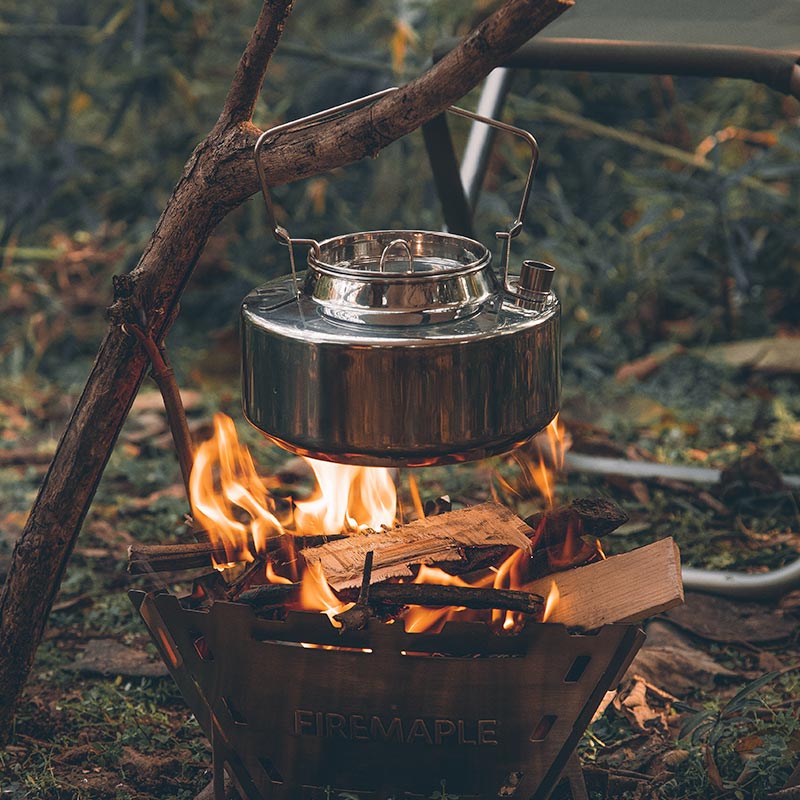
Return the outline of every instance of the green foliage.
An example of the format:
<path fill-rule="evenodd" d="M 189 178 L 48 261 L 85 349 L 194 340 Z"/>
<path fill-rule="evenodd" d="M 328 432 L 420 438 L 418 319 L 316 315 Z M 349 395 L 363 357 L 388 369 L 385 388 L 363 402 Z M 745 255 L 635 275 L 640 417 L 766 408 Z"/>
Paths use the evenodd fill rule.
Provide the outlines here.
<path fill-rule="evenodd" d="M 681 729 L 682 743 L 689 752 L 689 758 L 679 766 L 675 777 L 663 786 L 667 798 L 715 798 L 722 791 L 739 800 L 763 800 L 771 793 L 783 787 L 792 769 L 792 764 L 800 747 L 800 722 L 795 711 L 798 683 L 796 672 L 792 673 L 770 672 L 750 682 L 721 707 L 711 704 L 688 718 Z M 772 692 L 764 691 L 772 685 Z"/>

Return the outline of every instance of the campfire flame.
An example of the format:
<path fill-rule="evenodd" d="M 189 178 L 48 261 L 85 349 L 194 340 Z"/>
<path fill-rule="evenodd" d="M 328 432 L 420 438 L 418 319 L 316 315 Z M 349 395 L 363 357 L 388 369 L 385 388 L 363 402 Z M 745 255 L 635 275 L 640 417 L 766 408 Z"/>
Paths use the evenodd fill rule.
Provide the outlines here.
<path fill-rule="evenodd" d="M 395 522 L 396 490 L 388 469 L 343 465 L 304 459 L 312 469 L 317 480 L 317 491 L 307 500 L 297 502 L 293 510 L 278 511 L 276 501 L 259 475 L 248 448 L 239 443 L 233 419 L 219 412 L 214 417 L 214 436 L 198 446 L 190 481 L 191 502 L 194 519 L 206 530 L 213 541 L 224 547 L 228 562 L 253 561 L 255 556 L 265 554 L 275 538 L 285 535 L 331 535 L 391 527 Z"/>
<path fill-rule="evenodd" d="M 275 515 L 275 504 L 258 474 L 248 449 L 239 444 L 233 420 L 225 415 L 217 413 L 214 417 L 214 437 L 198 446 L 190 479 L 191 506 L 194 518 L 209 534 L 213 542 L 223 545 L 229 562 L 252 561 L 255 553 L 265 552 L 269 539 L 282 535 L 285 529 Z"/>
<path fill-rule="evenodd" d="M 546 601 L 542 621 L 545 622 L 550 618 L 560 600 L 560 593 L 556 581 L 553 579 Z"/>
<path fill-rule="evenodd" d="M 563 470 L 566 454 L 571 445 L 571 439 L 557 413 L 554 418 L 544 430 L 532 440 L 532 446 L 514 453 L 514 457 L 520 467 L 523 479 L 530 486 L 535 486 L 546 502 L 548 508 L 553 508 L 555 497 L 555 478 L 557 473 Z"/>
<path fill-rule="evenodd" d="M 265 558 L 267 583 L 291 583 L 301 579 L 300 590 L 287 607 L 326 613 L 336 628 L 341 624 L 333 618 L 353 605 L 341 601 L 328 583 L 320 565 L 300 567 L 295 553 L 294 536 L 354 534 L 393 527 L 397 511 L 397 494 L 392 475 L 387 469 L 344 465 L 305 459 L 316 479 L 316 488 L 309 499 L 291 504 L 269 492 L 276 483 L 260 477 L 247 447 L 239 443 L 233 420 L 222 414 L 214 415 L 214 437 L 198 446 L 190 482 L 193 517 L 208 533 L 214 543 L 224 547 L 227 563 L 214 565 L 221 569 L 233 563 L 250 562 L 280 550 L 288 567 L 289 575 L 279 573 L 270 558 Z M 516 486 L 498 475 L 501 488 L 523 498 L 535 485 L 551 509 L 554 503 L 555 473 L 562 468 L 570 440 L 557 416 L 528 449 L 527 456 L 516 452 L 513 457 L 520 467 L 521 477 Z M 531 557 L 527 552 L 515 549 L 499 567 L 482 570 L 462 578 L 431 567 L 421 565 L 413 582 L 495 589 L 531 590 Z M 432 608 L 410 606 L 403 619 L 407 632 L 438 631 L 452 618 L 490 620 L 497 630 L 515 631 L 525 623 L 525 614 L 503 610 L 473 611 L 460 607 Z M 549 561 L 569 563 L 585 545 L 578 534 L 570 531 L 551 560 L 547 541 Z M 417 517 L 425 516 L 417 482 L 409 475 L 409 490 Z M 547 620 L 558 601 L 558 589 L 553 581 L 543 617 Z M 542 526 L 531 537 L 535 546 L 543 536 Z"/>
<path fill-rule="evenodd" d="M 296 504 L 294 519 L 297 532 L 313 532 L 326 535 L 334 535 L 344 532 L 360 532 L 392 527 L 395 520 L 397 498 L 395 485 L 387 468 L 370 468 L 305 459 L 314 472 L 319 489 L 314 498 Z"/>
<path fill-rule="evenodd" d="M 307 611 L 318 611 L 326 614 L 334 627 L 341 627 L 341 623 L 333 618 L 352 606 L 352 603 L 342 603 L 336 596 L 326 579 L 321 564 L 310 564 L 305 570 L 301 584 L 298 607 Z"/>

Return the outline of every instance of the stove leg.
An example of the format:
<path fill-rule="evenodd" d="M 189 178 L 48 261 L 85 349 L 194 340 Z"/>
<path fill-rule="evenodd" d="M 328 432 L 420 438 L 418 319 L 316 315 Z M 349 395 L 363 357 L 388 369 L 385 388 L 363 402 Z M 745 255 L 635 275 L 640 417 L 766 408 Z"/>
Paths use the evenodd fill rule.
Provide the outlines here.
<path fill-rule="evenodd" d="M 222 738 L 218 730 L 216 723 L 212 721 L 212 759 L 213 781 L 213 792 L 214 800 L 226 800 L 225 777 L 224 763 L 225 757 L 224 750 L 222 746 Z"/>
<path fill-rule="evenodd" d="M 579 757 L 577 752 L 573 752 L 568 761 L 562 774 L 568 781 L 572 800 L 588 800 L 588 796 Z"/>

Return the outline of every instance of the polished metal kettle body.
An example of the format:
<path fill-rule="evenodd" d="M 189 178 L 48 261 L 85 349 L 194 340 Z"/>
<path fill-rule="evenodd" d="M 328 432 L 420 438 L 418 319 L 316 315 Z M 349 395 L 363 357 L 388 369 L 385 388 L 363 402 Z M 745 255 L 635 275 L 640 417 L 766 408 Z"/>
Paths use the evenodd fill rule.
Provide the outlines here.
<path fill-rule="evenodd" d="M 294 239 L 276 224 L 259 154 L 261 143 L 279 128 L 263 133 L 255 150 L 272 232 L 290 251 L 291 274 L 252 290 L 242 304 L 243 413 L 256 428 L 285 448 L 309 457 L 364 465 L 413 466 L 464 461 L 503 452 L 521 444 L 548 424 L 558 411 L 560 396 L 560 305 L 550 286 L 554 268 L 536 261 L 524 261 L 518 277 L 509 275 L 510 242 L 520 231 L 538 154 L 534 138 L 524 131 L 454 108 L 455 113 L 482 121 L 521 136 L 530 144 L 533 156 L 519 217 L 497 237 L 504 240 L 503 280 L 492 271 L 490 251 L 480 242 L 452 234 L 410 230 L 375 231 L 349 234 L 322 241 Z M 384 92 L 280 127 L 310 124 L 381 96 Z M 295 248 L 308 245 L 307 270 L 299 274 L 295 268 Z"/>

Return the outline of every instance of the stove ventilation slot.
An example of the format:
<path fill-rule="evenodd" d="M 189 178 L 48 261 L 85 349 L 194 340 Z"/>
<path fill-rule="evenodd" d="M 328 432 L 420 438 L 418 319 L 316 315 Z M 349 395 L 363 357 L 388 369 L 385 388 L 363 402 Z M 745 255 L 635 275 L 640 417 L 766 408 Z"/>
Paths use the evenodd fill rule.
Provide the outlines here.
<path fill-rule="evenodd" d="M 558 718 L 556 715 L 543 715 L 530 737 L 530 742 L 540 742 L 544 741 L 550 732 L 554 724 Z"/>

